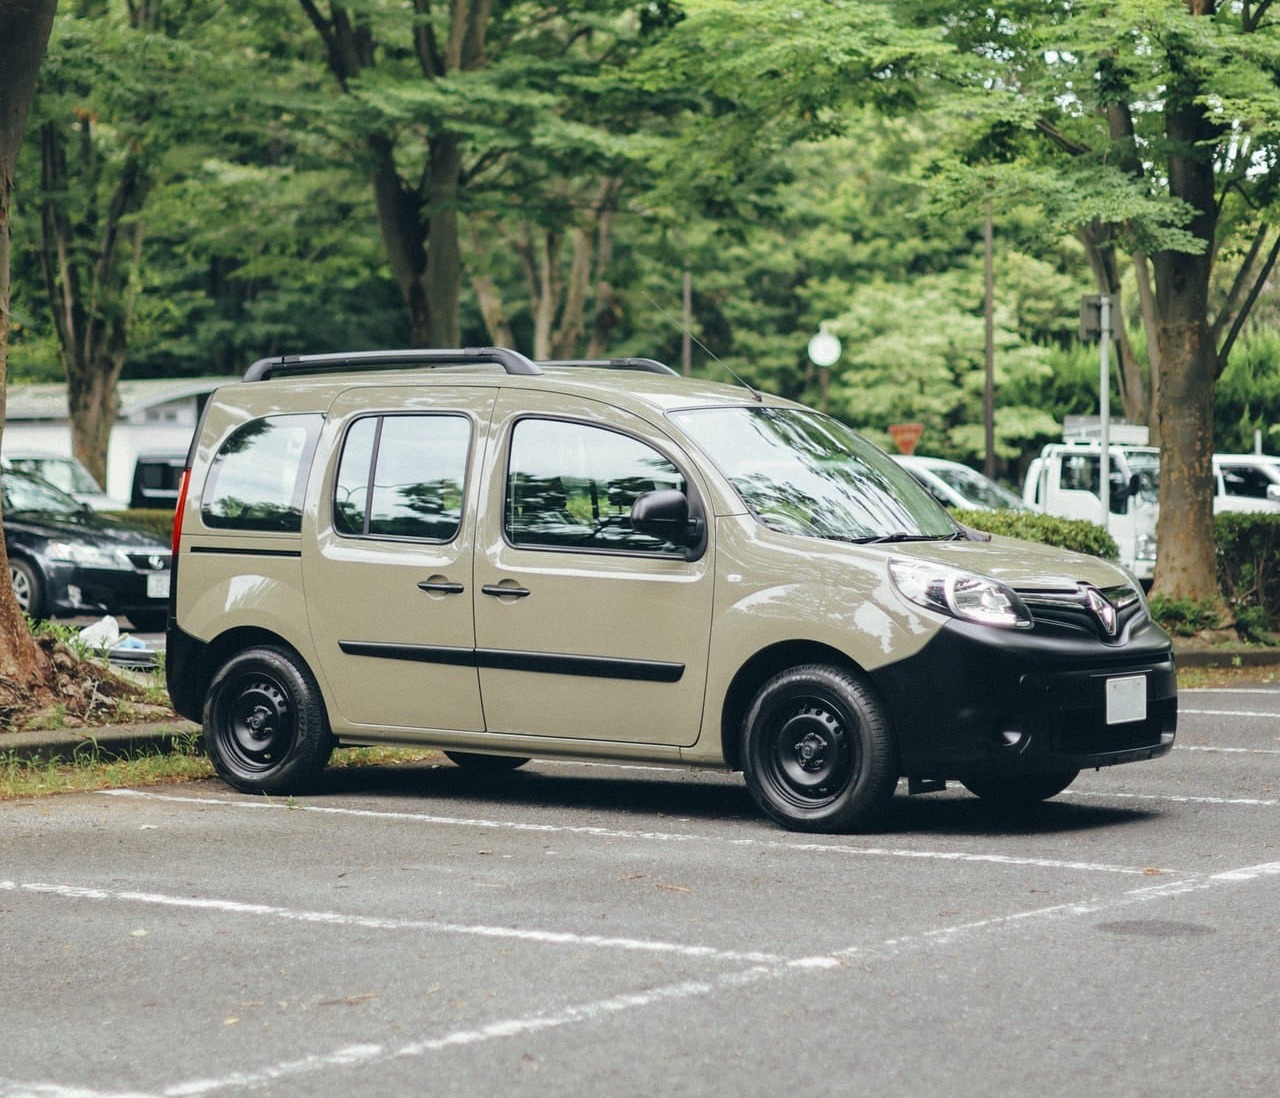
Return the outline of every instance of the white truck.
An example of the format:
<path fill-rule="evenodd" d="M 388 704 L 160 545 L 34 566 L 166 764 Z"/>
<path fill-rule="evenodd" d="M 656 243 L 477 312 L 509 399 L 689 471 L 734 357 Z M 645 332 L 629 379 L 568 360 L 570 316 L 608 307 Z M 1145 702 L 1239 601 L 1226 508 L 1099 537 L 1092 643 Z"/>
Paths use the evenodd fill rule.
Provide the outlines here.
<path fill-rule="evenodd" d="M 1119 546 L 1121 563 L 1139 579 L 1148 581 L 1153 577 L 1156 552 L 1156 524 L 1159 501 L 1159 449 L 1147 445 L 1147 427 L 1117 423 L 1110 426 L 1108 511 L 1105 525 Z M 1102 503 L 1099 490 L 1101 443 L 1088 426 L 1078 427 L 1069 423 L 1064 432 L 1064 442 L 1047 444 L 1028 468 L 1023 491 L 1024 501 L 1034 509 L 1063 517 L 1103 523 Z"/>

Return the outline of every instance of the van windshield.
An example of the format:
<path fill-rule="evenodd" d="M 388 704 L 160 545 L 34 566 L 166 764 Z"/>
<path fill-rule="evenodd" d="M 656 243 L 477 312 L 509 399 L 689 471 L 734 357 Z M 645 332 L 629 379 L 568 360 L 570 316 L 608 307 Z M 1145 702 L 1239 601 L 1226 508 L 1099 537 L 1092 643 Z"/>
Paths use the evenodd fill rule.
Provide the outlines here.
<path fill-rule="evenodd" d="M 765 525 L 781 532 L 856 542 L 945 539 L 961 536 L 958 526 L 938 503 L 890 458 L 841 422 L 815 412 L 797 409 L 736 407 L 699 409 L 673 413 L 670 418 L 701 448 L 733 485 L 752 514 Z"/>

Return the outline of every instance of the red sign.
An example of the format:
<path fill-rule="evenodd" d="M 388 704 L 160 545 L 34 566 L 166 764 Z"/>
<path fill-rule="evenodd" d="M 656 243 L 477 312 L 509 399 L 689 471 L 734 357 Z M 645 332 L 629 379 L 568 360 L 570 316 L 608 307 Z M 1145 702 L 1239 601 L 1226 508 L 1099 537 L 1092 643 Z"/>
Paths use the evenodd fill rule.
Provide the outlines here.
<path fill-rule="evenodd" d="M 923 431 L 923 424 L 917 423 L 903 423 L 888 425 L 888 432 L 901 453 L 905 455 L 912 454 Z"/>

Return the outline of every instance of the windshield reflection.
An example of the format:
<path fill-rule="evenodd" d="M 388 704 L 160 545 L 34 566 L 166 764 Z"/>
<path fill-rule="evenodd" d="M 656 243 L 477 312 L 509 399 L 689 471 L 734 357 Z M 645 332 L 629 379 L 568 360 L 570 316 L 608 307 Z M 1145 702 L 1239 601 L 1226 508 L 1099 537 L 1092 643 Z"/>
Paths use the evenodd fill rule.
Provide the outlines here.
<path fill-rule="evenodd" d="M 855 432 L 834 419 L 806 410 L 770 408 L 712 408 L 673 413 L 672 418 L 730 480 L 751 512 L 764 524 L 781 532 L 832 539 L 862 542 L 952 538 L 960 534 L 954 521 L 902 468 Z"/>

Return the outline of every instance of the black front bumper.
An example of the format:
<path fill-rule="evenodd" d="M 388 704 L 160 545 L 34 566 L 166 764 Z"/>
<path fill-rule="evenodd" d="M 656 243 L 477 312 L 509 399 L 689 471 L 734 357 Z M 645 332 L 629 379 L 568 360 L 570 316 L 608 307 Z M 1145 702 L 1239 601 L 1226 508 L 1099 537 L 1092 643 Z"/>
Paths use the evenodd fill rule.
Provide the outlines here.
<path fill-rule="evenodd" d="M 1123 644 L 1110 645 L 1087 637 L 1051 636 L 1038 629 L 1025 633 L 951 621 L 919 653 L 871 675 L 887 706 L 899 749 L 903 775 L 925 779 L 961 779 L 971 776 L 1015 775 L 1100 767 L 1158 757 L 1172 750 L 1177 720 L 1176 675 L 1172 647 L 1166 634 L 1147 620 L 1130 631 Z M 1145 684 L 1145 718 L 1107 722 L 1106 682 L 1120 678 L 1141 678 Z"/>

